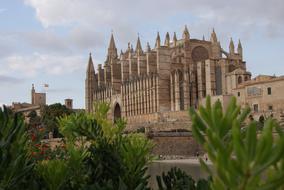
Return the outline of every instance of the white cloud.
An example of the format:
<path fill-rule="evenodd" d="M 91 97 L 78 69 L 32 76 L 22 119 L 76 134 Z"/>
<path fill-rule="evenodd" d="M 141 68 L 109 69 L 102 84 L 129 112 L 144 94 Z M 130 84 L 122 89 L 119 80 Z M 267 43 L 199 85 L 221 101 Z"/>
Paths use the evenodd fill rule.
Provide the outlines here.
<path fill-rule="evenodd" d="M 284 23 L 284 0 L 241 0 L 237 1 L 223 0 L 211 1 L 213 0 L 179 0 L 175 1 L 155 0 L 145 0 L 141 1 L 125 0 L 118 1 L 114 0 L 107 1 L 93 0 L 25 0 L 26 4 L 32 7 L 36 10 L 36 16 L 43 26 L 47 27 L 67 25 L 71 25 L 75 24 L 84 28 L 85 26 L 92 27 L 97 31 L 104 27 L 115 29 L 118 33 L 122 33 L 128 31 L 128 34 L 132 33 L 131 28 L 144 24 L 145 26 L 150 21 L 158 21 L 166 20 L 174 15 L 181 13 L 190 14 L 197 18 L 201 26 L 196 23 L 196 27 L 201 27 L 205 23 L 209 28 L 214 26 L 221 29 L 230 29 L 231 34 L 232 30 L 247 31 L 247 27 L 253 30 L 257 30 L 259 26 L 266 31 L 270 31 L 273 26 L 273 30 L 282 31 Z M 277 31 L 273 34 L 280 34 Z"/>
<path fill-rule="evenodd" d="M 40 76 L 41 74 L 58 75 L 73 73 L 77 71 L 85 68 L 86 62 L 86 58 L 80 55 L 57 55 L 43 54 L 35 53 L 31 55 L 14 55 L 1 59 L 0 61 L 2 69 L 2 73 L 11 76 L 31 77 Z"/>

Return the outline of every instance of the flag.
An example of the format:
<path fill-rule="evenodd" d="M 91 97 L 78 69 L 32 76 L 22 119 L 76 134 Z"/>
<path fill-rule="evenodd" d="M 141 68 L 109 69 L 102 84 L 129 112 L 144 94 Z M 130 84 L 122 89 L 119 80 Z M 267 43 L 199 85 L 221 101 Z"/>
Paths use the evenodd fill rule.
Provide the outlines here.
<path fill-rule="evenodd" d="M 44 84 L 44 87 L 47 88 L 50 86 L 48 84 Z"/>

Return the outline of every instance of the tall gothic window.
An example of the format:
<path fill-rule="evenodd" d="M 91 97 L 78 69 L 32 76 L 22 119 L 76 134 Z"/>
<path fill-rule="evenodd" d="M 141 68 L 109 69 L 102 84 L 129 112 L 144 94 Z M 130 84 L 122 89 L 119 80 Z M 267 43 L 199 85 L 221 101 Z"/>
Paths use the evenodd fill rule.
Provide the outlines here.
<path fill-rule="evenodd" d="M 178 76 L 179 80 L 179 86 L 180 100 L 180 110 L 184 110 L 184 93 L 183 78 L 183 73 L 180 71 L 178 71 L 179 77 Z"/>

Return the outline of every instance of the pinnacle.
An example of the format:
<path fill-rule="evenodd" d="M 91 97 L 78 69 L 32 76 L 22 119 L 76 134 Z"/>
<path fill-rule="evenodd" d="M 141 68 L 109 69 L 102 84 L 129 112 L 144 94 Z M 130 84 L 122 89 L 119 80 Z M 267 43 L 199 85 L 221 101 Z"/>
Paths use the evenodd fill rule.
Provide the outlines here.
<path fill-rule="evenodd" d="M 139 35 L 138 33 L 138 37 L 136 46 L 135 50 L 136 52 L 141 51 L 142 51 L 142 48 Z"/>
<path fill-rule="evenodd" d="M 111 37 L 109 45 L 109 48 L 107 49 L 115 50 L 116 48 L 116 47 L 113 34 L 112 32 Z"/>
<path fill-rule="evenodd" d="M 184 39 L 189 39 L 190 37 L 189 31 L 187 27 L 187 26 L 186 24 L 184 29 L 183 36 Z"/>
<path fill-rule="evenodd" d="M 210 38 L 211 42 L 215 43 L 219 40 L 217 40 L 217 36 L 215 32 L 215 31 L 214 27 L 211 34 L 211 40 Z"/>
<path fill-rule="evenodd" d="M 94 72 L 94 67 L 91 52 L 89 55 L 89 60 L 88 64 L 87 73 L 94 73 L 95 71 Z"/>

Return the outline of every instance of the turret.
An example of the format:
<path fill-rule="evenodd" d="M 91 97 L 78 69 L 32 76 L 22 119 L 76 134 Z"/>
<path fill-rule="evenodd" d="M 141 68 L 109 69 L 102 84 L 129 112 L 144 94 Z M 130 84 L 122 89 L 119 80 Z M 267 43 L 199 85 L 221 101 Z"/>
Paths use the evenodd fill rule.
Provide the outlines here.
<path fill-rule="evenodd" d="M 138 53 L 138 54 L 143 52 L 141 44 L 139 34 L 138 37 L 136 45 L 135 52 Z"/>
<path fill-rule="evenodd" d="M 89 59 L 86 73 L 85 86 L 85 107 L 87 112 L 89 113 L 93 111 L 93 93 L 95 89 L 96 85 L 95 76 L 95 72 L 93 63 L 91 54 L 90 52 Z"/>
<path fill-rule="evenodd" d="M 185 24 L 185 28 L 183 34 L 183 39 L 185 40 L 189 40 L 190 39 L 190 35 L 187 27 Z"/>
<path fill-rule="evenodd" d="M 157 34 L 155 46 L 156 48 L 160 48 L 160 41 L 161 43 L 159 32 Z"/>
<path fill-rule="evenodd" d="M 151 48 L 149 42 L 147 42 L 147 46 L 146 51 L 149 52 L 151 51 Z"/>
<path fill-rule="evenodd" d="M 31 104 L 34 104 L 34 97 L 35 91 L 34 84 L 32 84 L 31 95 Z"/>
<path fill-rule="evenodd" d="M 130 42 L 128 42 L 128 46 L 127 50 L 128 54 L 128 58 L 132 57 L 132 44 L 131 46 Z"/>
<path fill-rule="evenodd" d="M 177 42 L 176 31 L 175 33 L 174 31 L 173 42 L 175 48 L 177 44 Z"/>
<path fill-rule="evenodd" d="M 87 68 L 86 74 L 87 72 L 87 76 L 91 76 L 91 75 L 95 74 L 95 72 L 93 62 L 91 52 L 89 55 L 88 67 Z"/>
<path fill-rule="evenodd" d="M 212 57 L 216 59 L 218 59 L 222 57 L 222 53 L 221 48 L 222 50 L 220 43 L 217 38 L 217 36 L 215 32 L 214 27 L 213 29 L 210 37 L 210 41 L 212 45 Z"/>
<path fill-rule="evenodd" d="M 235 49 L 234 48 L 234 44 L 232 38 L 230 39 L 229 52 L 231 55 L 234 55 Z"/>
<path fill-rule="evenodd" d="M 166 34 L 164 45 L 168 47 L 170 46 L 170 36 L 168 32 Z"/>
<path fill-rule="evenodd" d="M 108 51 L 106 63 L 110 63 L 111 61 L 109 60 L 113 59 L 117 59 L 117 50 L 114 39 L 113 34 L 111 34 L 111 37 L 108 49 Z"/>
<path fill-rule="evenodd" d="M 217 43 L 218 42 L 216 33 L 215 32 L 214 27 L 213 30 L 211 34 L 210 41 L 213 43 Z"/>
<path fill-rule="evenodd" d="M 237 51 L 240 56 L 242 57 L 243 56 L 243 52 L 241 42 L 239 39 Z"/>
<path fill-rule="evenodd" d="M 131 43 L 131 53 L 134 53 L 133 45 Z"/>

